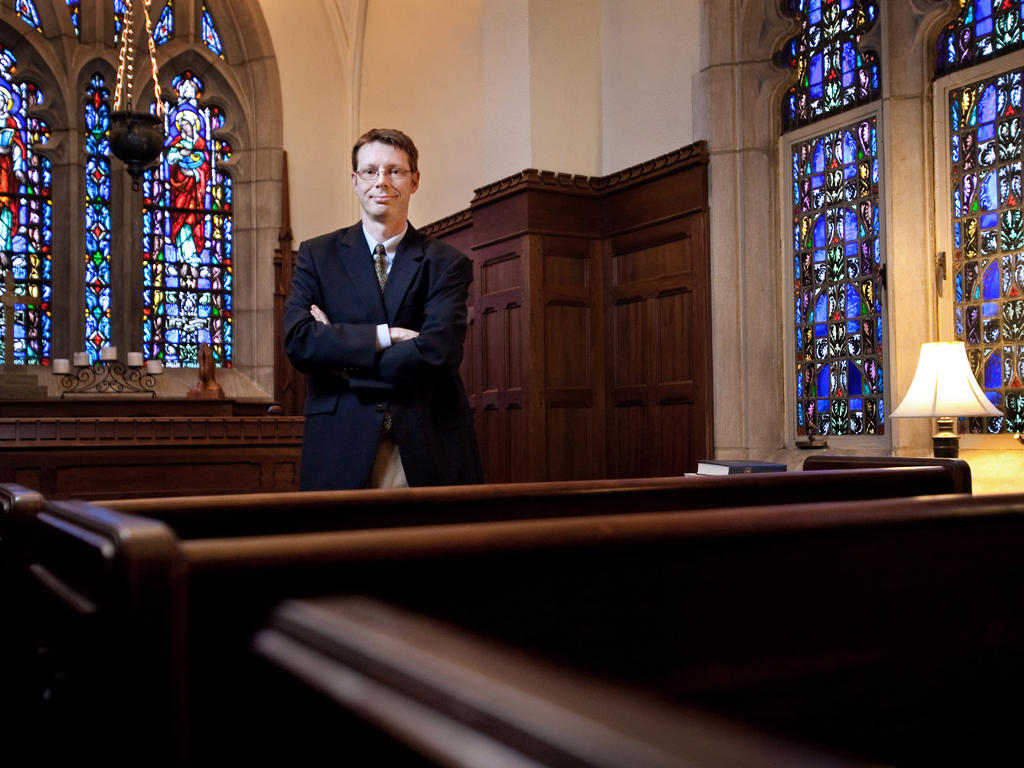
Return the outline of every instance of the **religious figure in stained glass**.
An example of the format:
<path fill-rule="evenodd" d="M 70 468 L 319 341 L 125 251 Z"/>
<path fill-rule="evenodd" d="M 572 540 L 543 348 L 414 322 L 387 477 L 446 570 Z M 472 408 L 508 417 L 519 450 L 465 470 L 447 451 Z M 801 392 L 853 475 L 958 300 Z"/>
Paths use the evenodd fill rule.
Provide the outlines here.
<path fill-rule="evenodd" d="M 172 81 L 179 100 L 165 105 L 165 149 L 157 168 L 144 174 L 143 344 L 147 358 L 163 360 L 166 366 L 197 366 L 200 344 L 209 343 L 217 366 L 230 366 L 232 358 L 232 181 L 222 166 L 230 158 L 230 145 L 215 135 L 224 122 L 219 109 L 201 104 L 203 84 L 198 77 L 188 70 Z"/>
<path fill-rule="evenodd" d="M 951 91 L 950 96 L 950 141 L 951 217 L 954 252 L 953 265 L 953 291 L 954 331 L 957 339 L 964 341 L 970 363 L 989 400 L 1004 413 L 1001 417 L 971 417 L 967 429 L 973 433 L 1016 433 L 1024 431 L 1024 213 L 1021 209 L 1024 142 L 1022 127 L 1022 82 L 1024 70 L 1018 69 Z"/>
<path fill-rule="evenodd" d="M 939 36 L 937 42 L 936 76 L 942 76 L 1018 49 L 1024 45 L 1024 7 L 1019 0 L 958 0 L 960 8 L 955 19 L 949 23 Z"/>
<path fill-rule="evenodd" d="M 878 98 L 880 90 L 878 59 L 873 53 L 861 50 L 860 44 L 863 34 L 874 24 L 877 14 L 877 0 L 783 0 L 784 12 L 799 22 L 801 29 L 776 55 L 776 63 L 797 70 L 797 82 L 789 91 L 783 101 L 782 124 L 785 132 Z"/>
<path fill-rule="evenodd" d="M 798 435 L 871 435 L 884 433 L 883 338 L 881 294 L 882 273 L 878 195 L 879 171 L 876 122 L 873 117 L 792 146 L 796 393 Z"/>
<path fill-rule="evenodd" d="M 3 359 L 18 364 L 48 364 L 50 356 L 51 317 L 51 203 L 50 198 L 51 162 L 33 148 L 49 140 L 49 128 L 45 123 L 29 114 L 30 108 L 43 104 L 43 94 L 31 83 L 14 81 L 16 58 L 12 52 L 0 46 L 0 280 L 12 273 L 16 300 L 14 304 L 5 301 L 4 312 L 13 311 L 13 324 L 5 317 L 0 327 L 12 327 L 13 339 L 3 338 Z"/>

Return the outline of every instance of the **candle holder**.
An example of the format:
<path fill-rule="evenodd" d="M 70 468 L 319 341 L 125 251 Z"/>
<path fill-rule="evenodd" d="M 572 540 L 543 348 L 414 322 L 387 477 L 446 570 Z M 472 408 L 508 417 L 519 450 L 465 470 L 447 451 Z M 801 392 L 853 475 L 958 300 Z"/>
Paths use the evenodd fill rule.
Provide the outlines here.
<path fill-rule="evenodd" d="M 110 361 L 98 360 L 90 366 L 78 366 L 76 372 L 61 375 L 58 381 L 61 390 L 61 399 L 67 395 L 96 394 L 106 395 L 111 394 L 147 394 L 156 399 L 155 385 L 156 381 L 155 376 L 148 368 L 127 365 L 119 360 Z"/>

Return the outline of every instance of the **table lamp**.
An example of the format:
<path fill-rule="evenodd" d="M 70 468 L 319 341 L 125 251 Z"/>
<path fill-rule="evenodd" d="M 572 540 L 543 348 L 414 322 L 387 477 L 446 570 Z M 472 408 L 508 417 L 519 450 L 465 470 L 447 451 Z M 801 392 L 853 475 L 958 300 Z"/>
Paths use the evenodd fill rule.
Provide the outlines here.
<path fill-rule="evenodd" d="M 968 416 L 998 416 L 1003 415 L 986 397 L 970 367 L 963 342 L 930 342 L 922 344 L 916 371 L 909 389 L 900 405 L 889 415 L 893 418 L 908 417 L 931 417 L 937 419 L 937 431 L 933 436 L 933 453 L 934 457 L 955 458 L 959 456 L 959 440 L 953 419 Z"/>

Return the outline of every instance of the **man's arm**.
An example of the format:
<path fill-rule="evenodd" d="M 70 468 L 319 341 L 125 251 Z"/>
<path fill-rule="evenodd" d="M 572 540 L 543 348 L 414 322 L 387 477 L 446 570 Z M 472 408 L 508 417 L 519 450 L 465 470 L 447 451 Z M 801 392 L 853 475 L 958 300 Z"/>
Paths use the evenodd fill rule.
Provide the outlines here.
<path fill-rule="evenodd" d="M 319 309 L 326 304 L 321 281 L 314 258 L 304 242 L 300 248 L 289 293 L 285 303 L 283 324 L 286 353 L 294 366 L 302 372 L 335 371 L 350 369 L 372 369 L 375 363 L 376 347 L 376 325 L 372 323 L 323 323 L 312 315 L 312 307 Z"/>
<path fill-rule="evenodd" d="M 396 343 L 379 353 L 377 368 L 378 377 L 394 384 L 413 382 L 428 370 L 442 368 L 457 370 L 462 361 L 463 345 L 466 333 L 467 302 L 469 286 L 472 281 L 472 263 L 463 254 L 459 254 L 445 266 L 445 271 L 434 280 L 424 304 L 423 322 L 417 334 L 405 343 Z M 400 332 L 406 329 L 391 329 Z"/>

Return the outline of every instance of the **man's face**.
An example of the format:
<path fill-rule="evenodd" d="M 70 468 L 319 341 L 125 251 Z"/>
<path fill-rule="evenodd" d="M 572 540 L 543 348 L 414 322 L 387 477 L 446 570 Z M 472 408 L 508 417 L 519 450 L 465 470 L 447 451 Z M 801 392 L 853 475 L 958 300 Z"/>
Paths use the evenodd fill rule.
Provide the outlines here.
<path fill-rule="evenodd" d="M 352 185 L 365 216 L 374 221 L 389 223 L 407 220 L 410 197 L 418 189 L 419 173 L 409 173 L 400 179 L 389 174 L 392 169 L 411 170 L 406 151 L 380 142 L 371 142 L 358 149 L 356 169 L 360 171 L 377 169 L 378 173 L 373 180 L 364 180 L 354 171 L 351 176 Z"/>

